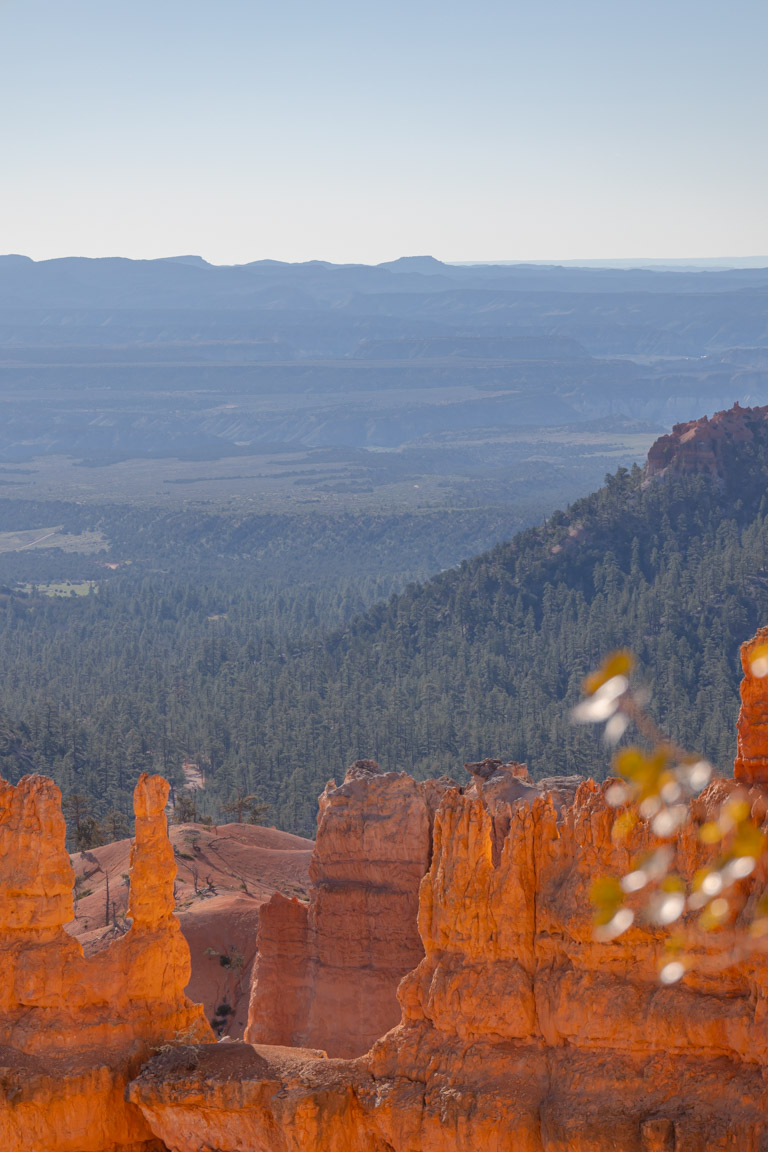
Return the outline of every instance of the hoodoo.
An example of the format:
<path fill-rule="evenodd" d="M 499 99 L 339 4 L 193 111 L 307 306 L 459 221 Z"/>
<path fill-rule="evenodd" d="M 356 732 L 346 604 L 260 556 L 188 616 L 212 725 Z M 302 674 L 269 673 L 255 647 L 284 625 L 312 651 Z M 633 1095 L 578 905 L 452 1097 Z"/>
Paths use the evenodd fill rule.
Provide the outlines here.
<path fill-rule="evenodd" d="M 607 944 L 594 940 L 589 892 L 595 877 L 623 874 L 654 839 L 645 820 L 617 843 L 605 786 L 570 776 L 534 782 L 518 766 L 487 760 L 465 789 L 445 780 L 423 784 L 362 762 L 324 793 L 309 910 L 284 900 L 292 914 L 269 918 L 252 1006 L 251 1035 L 279 1043 L 212 1043 L 207 1024 L 183 996 L 189 958 L 172 912 L 173 863 L 164 827 L 165 784 L 143 777 L 137 790 L 132 929 L 103 953 L 86 960 L 62 926 L 71 915 L 70 876 L 57 788 L 38 777 L 0 788 L 0 919 L 4 1008 L 1 1147 L 57 1152 L 473 1152 L 758 1152 L 768 1147 L 768 955 L 740 926 L 768 882 L 764 858 L 742 885 L 734 948 L 718 932 L 691 937 L 689 970 L 677 985 L 658 981 L 666 931 L 641 921 Z M 762 631 L 742 650 L 745 670 L 736 780 L 714 780 L 692 805 L 689 819 L 670 841 L 675 869 L 686 882 L 711 860 L 713 850 L 697 833 L 736 791 L 759 822 L 766 814 L 762 726 L 768 714 L 768 681 L 754 661 L 767 637 Z M 369 1028 L 390 1023 L 388 997 L 409 955 L 416 964 L 398 984 L 399 1022 L 356 1059 L 330 1059 L 309 1041 L 355 1049 Z M 418 940 L 407 936 L 409 908 L 418 915 Z"/>
<path fill-rule="evenodd" d="M 128 931 L 104 950 L 86 959 L 80 944 L 63 927 L 73 919 L 73 872 L 65 846 L 66 831 L 59 788 L 42 776 L 27 776 L 15 787 L 0 780 L 0 1112 L 0 1148 L 5 1152 L 147 1152 L 160 1147 L 139 1110 L 124 1099 L 126 1085 L 154 1050 L 183 1036 L 192 1041 L 214 1039 L 200 1007 L 188 1001 L 183 993 L 190 976 L 189 951 L 173 912 L 175 865 L 166 829 L 167 782 L 161 778 L 142 775 L 135 790 L 136 835 L 132 855 L 130 913 L 134 921 Z"/>
<path fill-rule="evenodd" d="M 763 1023 L 768 1009 L 768 965 L 761 951 L 723 967 L 722 947 L 717 941 L 701 944 L 690 973 L 678 987 L 662 987 L 657 979 L 664 933 L 641 925 L 606 945 L 593 940 L 589 890 L 594 877 L 626 870 L 630 858 L 650 842 L 646 825 L 638 828 L 630 844 L 618 848 L 611 839 L 613 815 L 600 785 L 559 779 L 534 786 L 500 773 L 481 786 L 447 791 L 435 817 L 432 862 L 420 890 L 419 923 L 425 958 L 400 984 L 401 1023 L 356 1061 L 327 1060 L 308 1049 L 241 1045 L 197 1049 L 198 1067 L 173 1068 L 163 1057 L 150 1062 L 128 1091 L 166 1146 L 184 1152 L 253 1148 L 289 1152 L 467 1152 L 484 1146 L 496 1152 L 721 1152 L 762 1148 L 768 1135 L 768 1096 L 763 1075 L 768 1059 Z M 689 877 L 703 864 L 707 851 L 691 825 L 681 832 L 675 845 L 678 871 Z M 712 815 L 733 783 L 719 781 L 697 802 L 696 823 Z M 752 804 L 763 805 L 762 791 L 751 789 Z"/>
<path fill-rule="evenodd" d="M 589 891 L 595 877 L 623 873 L 653 839 L 644 820 L 622 844 L 612 838 L 614 811 L 605 800 L 605 786 L 571 777 L 532 782 L 498 762 L 489 762 L 468 788 L 446 786 L 432 825 L 430 867 L 420 886 L 418 920 L 424 957 L 399 985 L 401 1021 L 358 1060 L 327 1060 L 311 1049 L 240 1045 L 196 1049 L 199 1067 L 172 1068 L 163 1057 L 150 1062 L 128 1091 L 155 1133 L 177 1152 L 248 1149 L 290 1152 L 519 1152 L 756 1152 L 768 1146 L 768 1046 L 764 1025 L 768 1010 L 768 959 L 757 941 L 730 954 L 718 934 L 701 936 L 691 946 L 692 967 L 680 984 L 667 987 L 658 981 L 665 931 L 640 922 L 608 944 L 594 941 Z M 676 872 L 688 880 L 711 858 L 712 849 L 701 843 L 697 827 L 717 814 L 724 799 L 739 787 L 757 820 L 764 815 L 767 797 L 760 784 L 748 784 L 716 779 L 693 805 L 689 819 L 672 842 Z M 768 679 L 750 678 L 740 721 L 740 755 L 754 758 L 751 725 L 768 713 Z M 764 889 L 767 870 L 763 860 L 744 886 L 745 910 Z M 346 829 L 363 827 L 366 816 L 353 808 L 366 797 L 346 791 Z M 356 951 L 354 916 L 345 921 L 347 947 Z M 322 931 L 323 902 L 315 902 L 316 931 Z M 370 929 L 364 916 L 357 921 L 363 940 Z"/>

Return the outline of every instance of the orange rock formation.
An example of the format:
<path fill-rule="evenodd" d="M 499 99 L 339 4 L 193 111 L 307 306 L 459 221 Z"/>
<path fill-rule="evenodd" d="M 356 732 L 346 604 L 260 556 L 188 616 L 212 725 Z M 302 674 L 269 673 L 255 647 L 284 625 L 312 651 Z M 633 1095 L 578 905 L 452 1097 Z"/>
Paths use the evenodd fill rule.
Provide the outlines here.
<path fill-rule="evenodd" d="M 190 975 L 189 952 L 173 913 L 175 862 L 166 832 L 165 807 L 169 787 L 162 778 L 142 776 L 135 791 L 136 834 L 131 859 L 130 930 L 103 952 L 84 958 L 82 947 L 63 927 L 73 918 L 73 870 L 66 850 L 60 791 L 49 779 L 28 775 L 15 787 L 0 780 L 0 1125 L 1 1152 L 137 1152 L 160 1147 L 138 1109 L 124 1101 L 125 1086 L 154 1049 L 182 1034 L 201 1041 L 214 1038 L 200 1008 L 187 1000 L 183 992 Z"/>
<path fill-rule="evenodd" d="M 320 1048 L 333 1057 L 358 1057 L 400 1020 L 396 991 L 400 979 L 421 961 L 423 950 L 417 927 L 419 883 L 429 867 L 434 810 L 447 784 L 434 781 L 420 783 L 401 773 L 385 773 L 372 761 L 358 761 L 350 768 L 340 788 L 330 783 L 321 796 L 317 839 L 309 870 L 312 885 L 309 906 L 276 894 L 261 910 L 257 958 L 246 1039 L 254 1043 Z"/>
<path fill-rule="evenodd" d="M 192 974 L 186 993 L 193 1001 L 202 1003 L 217 1032 L 242 1039 L 246 1026 L 261 906 L 276 892 L 308 896 L 308 867 L 314 842 L 270 827 L 236 824 L 213 826 L 187 824 L 170 826 L 169 834 L 178 870 L 175 883 L 176 913 L 190 950 Z M 86 957 L 100 950 L 124 930 L 124 919 L 128 911 L 128 889 L 124 882 L 129 870 L 130 841 L 124 839 L 72 856 L 76 880 L 75 920 L 66 929 L 81 941 Z"/>
<path fill-rule="evenodd" d="M 659 438 L 649 449 L 645 475 L 649 478 L 668 472 L 706 472 L 716 476 L 722 472 L 723 455 L 728 446 L 735 443 L 747 443 L 753 440 L 756 426 L 768 421 L 768 406 L 743 409 L 737 401 L 732 409 L 718 412 L 710 419 L 706 417 L 674 425 L 672 433 Z"/>
<path fill-rule="evenodd" d="M 414 845 L 427 842 L 432 855 L 417 900 L 421 958 L 399 985 L 400 1022 L 357 1059 L 329 1059 L 309 1048 L 241 1043 L 166 1046 L 127 1087 L 127 1106 L 114 1088 L 124 1083 L 131 1056 L 143 1059 L 150 1033 L 169 1035 L 173 1013 L 199 1020 L 180 995 L 167 881 L 169 859 L 153 805 L 139 796 L 134 941 L 126 944 L 121 982 L 99 983 L 79 953 L 70 960 L 60 925 L 70 911 L 61 822 L 52 785 L 35 781 L 1 792 L 0 848 L 17 854 L 21 867 L 0 874 L 0 906 L 9 1042 L 15 1044 L 11 1076 L 0 1077 L 7 1103 L 0 1110 L 0 1148 L 34 1147 L 42 1152 L 149 1152 L 148 1133 L 172 1152 L 587 1152 L 765 1152 L 768 1147 L 768 954 L 749 943 L 743 925 L 768 880 L 765 860 L 740 886 L 731 951 L 726 933 L 692 938 L 693 965 L 680 983 L 666 987 L 657 978 L 665 933 L 640 922 L 609 944 L 594 941 L 589 890 L 596 875 L 626 873 L 634 856 L 652 843 L 647 823 L 637 824 L 628 842 L 615 843 L 604 786 L 570 777 L 532 783 L 522 771 L 489 760 L 470 767 L 475 780 L 465 790 L 441 781 L 425 786 L 357 764 L 340 789 L 325 790 L 310 913 L 295 901 L 275 900 L 253 1009 L 271 1015 L 275 1034 L 295 1028 L 298 1004 L 320 1031 L 333 1029 L 330 1006 L 345 1014 L 345 1036 L 355 1027 L 348 1005 L 367 1008 L 354 984 L 367 960 L 383 966 L 385 893 L 391 889 L 403 916 L 418 868 Z M 756 818 L 764 818 L 768 793 L 752 781 L 768 745 L 750 726 L 768 712 L 768 679 L 752 675 L 749 645 L 744 656 L 749 673 L 740 722 L 741 782 L 716 780 L 691 807 L 691 818 L 672 843 L 675 869 L 689 879 L 711 856 L 696 831 L 735 789 L 749 798 Z M 172 970 L 170 997 L 158 986 L 156 961 L 141 960 L 142 931 L 161 944 Z M 40 830 L 52 831 L 59 855 L 41 846 Z M 102 1125 L 84 1123 L 89 1093 Z M 381 982 L 362 975 L 374 1007 Z M 312 987 L 325 1006 L 312 1016 Z M 57 1058 L 66 1080 L 53 1082 Z M 430 835 L 429 812 L 440 796 Z"/>
<path fill-rule="evenodd" d="M 756 655 L 760 656 L 761 665 L 768 652 L 768 627 L 760 628 L 753 639 L 741 646 L 741 658 L 744 675 L 741 686 L 741 705 L 737 728 L 738 738 L 734 775 L 737 780 L 749 784 L 757 783 L 768 786 L 768 675 L 757 676 L 752 666 Z M 758 665 L 757 671 L 763 672 L 765 668 Z"/>
<path fill-rule="evenodd" d="M 610 834 L 615 812 L 605 803 L 604 787 L 571 778 L 532 783 L 503 769 L 465 789 L 448 788 L 434 820 L 432 864 L 420 887 L 419 925 L 425 956 L 400 984 L 401 1022 L 357 1061 L 325 1060 L 300 1049 L 237 1045 L 197 1050 L 198 1068 L 151 1063 L 129 1090 L 156 1134 L 177 1152 L 255 1148 L 279 1152 L 569 1152 L 757 1152 L 768 1147 L 768 963 L 762 951 L 723 959 L 721 945 L 703 937 L 692 969 L 680 984 L 664 988 L 657 979 L 664 933 L 639 925 L 611 943 L 594 942 L 589 889 L 596 875 L 627 872 L 631 858 L 651 841 L 646 824 L 639 825 L 630 844 L 615 845 Z M 695 827 L 716 812 L 734 784 L 719 780 L 697 802 L 675 845 L 677 870 L 689 877 L 708 859 Z M 764 865 L 742 892 L 747 905 L 766 883 Z M 749 792 L 757 813 L 765 811 L 765 793 L 754 787 Z"/>

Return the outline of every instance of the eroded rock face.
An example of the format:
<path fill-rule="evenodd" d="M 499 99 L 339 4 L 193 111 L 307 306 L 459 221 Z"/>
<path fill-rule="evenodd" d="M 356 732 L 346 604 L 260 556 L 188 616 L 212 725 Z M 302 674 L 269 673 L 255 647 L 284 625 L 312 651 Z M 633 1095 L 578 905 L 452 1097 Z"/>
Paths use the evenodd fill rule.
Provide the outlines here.
<path fill-rule="evenodd" d="M 418 961 L 399 985 L 400 1022 L 357 1059 L 329 1059 L 312 1048 L 269 1044 L 181 1044 L 153 1057 L 127 1087 L 128 1105 L 121 1103 L 126 1051 L 140 1053 L 157 1010 L 172 1015 L 172 1003 L 145 999 L 126 960 L 122 984 L 111 985 L 115 1011 L 127 1023 L 113 1054 L 96 1044 L 105 1004 L 73 980 L 26 980 L 41 968 L 31 947 L 45 948 L 62 930 L 55 917 L 68 914 L 61 820 L 48 792 L 34 800 L 35 783 L 0 793 L 0 837 L 12 833 L 40 856 L 23 864 L 15 890 L 13 869 L 0 870 L 0 928 L 10 951 L 28 945 L 33 966 L 7 961 L 11 1012 L 24 1000 L 38 1014 L 26 1048 L 13 1052 L 12 1075 L 0 1075 L 6 1098 L 0 1148 L 36 1147 L 47 1152 L 149 1152 L 149 1133 L 172 1152 L 534 1152 L 768 1152 L 768 952 L 749 942 L 744 927 L 768 882 L 766 860 L 729 895 L 738 914 L 733 937 L 703 934 L 689 944 L 694 966 L 680 983 L 665 988 L 658 978 L 665 934 L 640 922 L 609 944 L 594 941 L 589 891 L 595 876 L 626 873 L 634 857 L 652 843 L 647 823 L 637 823 L 628 841 L 614 842 L 606 786 L 572 777 L 533 782 L 518 767 L 490 760 L 468 766 L 473 782 L 464 790 L 445 781 L 423 785 L 358 762 L 342 785 L 324 793 L 310 908 L 283 897 L 272 901 L 261 925 L 265 962 L 254 1002 L 266 1016 L 274 1038 L 332 1030 L 337 1011 L 346 1036 L 362 1040 L 354 1010 L 357 981 L 387 972 L 386 936 L 402 931 L 385 911 L 384 894 L 404 916 L 422 868 L 418 899 Z M 752 675 L 752 645 L 743 653 L 748 676 L 740 722 L 740 780 L 715 780 L 692 806 L 689 820 L 672 843 L 675 870 L 688 879 L 712 857 L 696 832 L 734 792 L 749 800 L 756 821 L 768 812 L 768 789 L 756 782 L 763 743 L 755 730 L 768 714 L 768 679 Z M 134 899 L 136 950 L 144 933 L 159 940 L 170 918 L 163 886 L 154 899 Z M 34 1000 L 60 987 L 68 989 L 74 1005 L 68 1023 L 95 1030 L 86 1050 L 59 1039 L 66 1006 Z M 155 851 L 146 886 L 167 868 L 161 839 L 137 820 L 137 850 Z M 59 844 L 55 859 L 34 845 L 43 826 Z M 37 1036 L 49 1021 L 57 1049 L 43 1058 Z M 82 1121 L 86 1100 L 99 1105 L 87 1128 Z M 26 1036 L 24 1014 L 16 1012 L 18 1036 Z M 83 979 L 82 956 L 71 967 Z M 129 1128 L 140 1111 L 144 1128 Z"/>
<path fill-rule="evenodd" d="M 129 1089 L 156 1133 L 178 1152 L 256 1148 L 279 1152 L 617 1152 L 730 1152 L 768 1149 L 768 1106 L 764 1070 L 768 1064 L 768 966 L 762 952 L 723 966 L 721 947 L 703 940 L 695 967 L 680 985 L 664 988 L 657 979 L 663 934 L 640 926 L 607 945 L 593 941 L 589 887 L 595 875 L 627 870 L 629 858 L 649 841 L 647 827 L 639 826 L 632 843 L 618 848 L 609 835 L 614 815 L 594 782 L 553 781 L 542 788 L 500 773 L 465 790 L 447 790 L 435 818 L 432 862 L 421 886 L 419 921 L 425 956 L 399 987 L 402 1021 L 358 1061 L 321 1060 L 306 1051 L 258 1047 L 259 1063 L 233 1082 L 231 1073 L 248 1059 L 243 1045 L 213 1057 L 202 1051 L 199 1069 L 148 1069 Z M 706 853 L 692 825 L 683 830 L 676 845 L 677 867 L 686 876 L 702 865 Z M 722 781 L 712 784 L 693 810 L 694 824 L 709 818 L 735 784 Z M 762 812 L 764 793 L 751 789 L 752 802 Z M 766 869 L 750 889 L 763 890 Z"/>
<path fill-rule="evenodd" d="M 424 953 L 417 926 L 419 883 L 429 867 L 434 810 L 449 782 L 432 781 L 419 783 L 403 773 L 384 773 L 372 761 L 358 761 L 350 768 L 341 787 L 329 784 L 320 798 L 317 841 L 310 865 L 310 904 L 276 895 L 261 910 L 257 962 L 246 1039 L 254 1043 L 319 1048 L 333 1057 L 353 1057 L 361 1055 L 401 1018 L 395 991 L 401 978 L 418 964 Z"/>
<path fill-rule="evenodd" d="M 15 787 L 0 780 L 0 1125 L 0 1148 L 5 1152 L 134 1152 L 161 1147 L 138 1109 L 124 1101 L 125 1086 L 151 1052 L 182 1033 L 195 1041 L 213 1038 L 200 1008 L 187 1000 L 183 992 L 190 975 L 189 952 L 173 912 L 174 857 L 166 835 L 165 806 L 169 787 L 162 778 L 142 776 L 135 791 L 136 835 L 132 853 L 131 929 L 105 950 L 86 958 L 79 942 L 63 929 L 73 917 L 73 872 L 66 848 L 60 790 L 46 777 L 27 776 Z"/>
<path fill-rule="evenodd" d="M 174 851 L 177 871 L 174 886 L 177 917 L 190 950 L 192 975 L 186 991 L 190 999 L 201 1004 L 216 1033 L 242 1039 L 247 1023 L 253 964 L 255 959 L 260 907 L 278 890 L 308 898 L 308 865 L 315 843 L 272 828 L 242 824 L 212 826 L 188 824 L 170 826 L 168 832 Z M 104 948 L 128 913 L 129 891 L 123 880 L 128 877 L 131 840 L 115 842 L 71 856 L 75 874 L 75 919 L 66 929 L 81 942 L 86 957 Z M 110 913 L 106 913 L 108 891 Z"/>
<path fill-rule="evenodd" d="M 737 780 L 747 784 L 756 783 L 768 786 L 768 676 L 758 676 L 753 669 L 753 660 L 757 651 L 762 657 L 764 648 L 768 653 L 768 626 L 758 630 L 754 638 L 741 646 L 741 658 L 744 675 L 741 685 L 741 705 L 737 728 L 738 738 L 734 775 Z M 758 665 L 757 671 L 763 672 L 764 667 Z"/>
<path fill-rule="evenodd" d="M 646 471 L 647 479 L 670 472 L 681 472 L 706 473 L 716 476 L 722 474 L 724 453 L 731 444 L 752 442 L 757 426 L 764 426 L 768 418 L 768 406 L 743 409 L 737 401 L 731 409 L 715 413 L 711 420 L 707 417 L 674 425 L 672 433 L 659 438 L 649 450 Z"/>

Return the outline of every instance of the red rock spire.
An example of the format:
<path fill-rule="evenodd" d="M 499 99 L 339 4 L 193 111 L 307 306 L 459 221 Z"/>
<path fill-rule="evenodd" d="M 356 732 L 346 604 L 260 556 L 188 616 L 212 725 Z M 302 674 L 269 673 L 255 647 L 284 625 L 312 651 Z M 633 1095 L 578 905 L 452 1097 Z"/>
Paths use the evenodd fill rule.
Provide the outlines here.
<path fill-rule="evenodd" d="M 734 767 L 734 775 L 737 780 L 746 784 L 768 785 L 768 677 L 765 673 L 768 669 L 768 626 L 757 631 L 754 637 L 741 646 L 741 658 L 744 675 L 741 686 L 741 705 L 737 727 L 737 755 Z"/>

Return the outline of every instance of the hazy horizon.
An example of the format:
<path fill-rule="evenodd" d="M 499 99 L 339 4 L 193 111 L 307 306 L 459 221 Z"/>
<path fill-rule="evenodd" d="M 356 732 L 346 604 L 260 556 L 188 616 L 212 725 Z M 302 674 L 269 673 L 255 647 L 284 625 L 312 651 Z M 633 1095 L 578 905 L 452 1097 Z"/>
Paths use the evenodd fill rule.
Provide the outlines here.
<path fill-rule="evenodd" d="M 690 269 L 709 270 L 760 269 L 768 267 L 768 256 L 755 255 L 732 257 L 695 256 L 674 258 L 664 257 L 631 257 L 608 259 L 587 257 L 580 259 L 496 259 L 454 260 L 434 256 L 430 253 L 419 252 L 390 257 L 376 264 L 388 264 L 403 260 L 433 259 L 448 266 L 465 267 L 502 266 L 506 267 L 527 266 L 620 269 L 646 268 L 651 269 Z M 219 263 L 196 253 L 164 254 L 150 257 L 130 257 L 118 252 L 107 252 L 97 257 L 71 252 L 62 255 L 33 257 L 21 252 L 2 252 L 0 258 L 17 257 L 41 264 L 51 260 L 82 259 L 116 259 L 182 261 L 199 262 L 212 267 L 241 267 L 252 263 L 267 262 L 294 264 L 321 263 L 341 266 L 352 263 L 366 266 L 367 262 L 350 262 L 309 255 L 305 260 L 284 261 L 272 256 L 259 256 L 230 263 Z"/>

